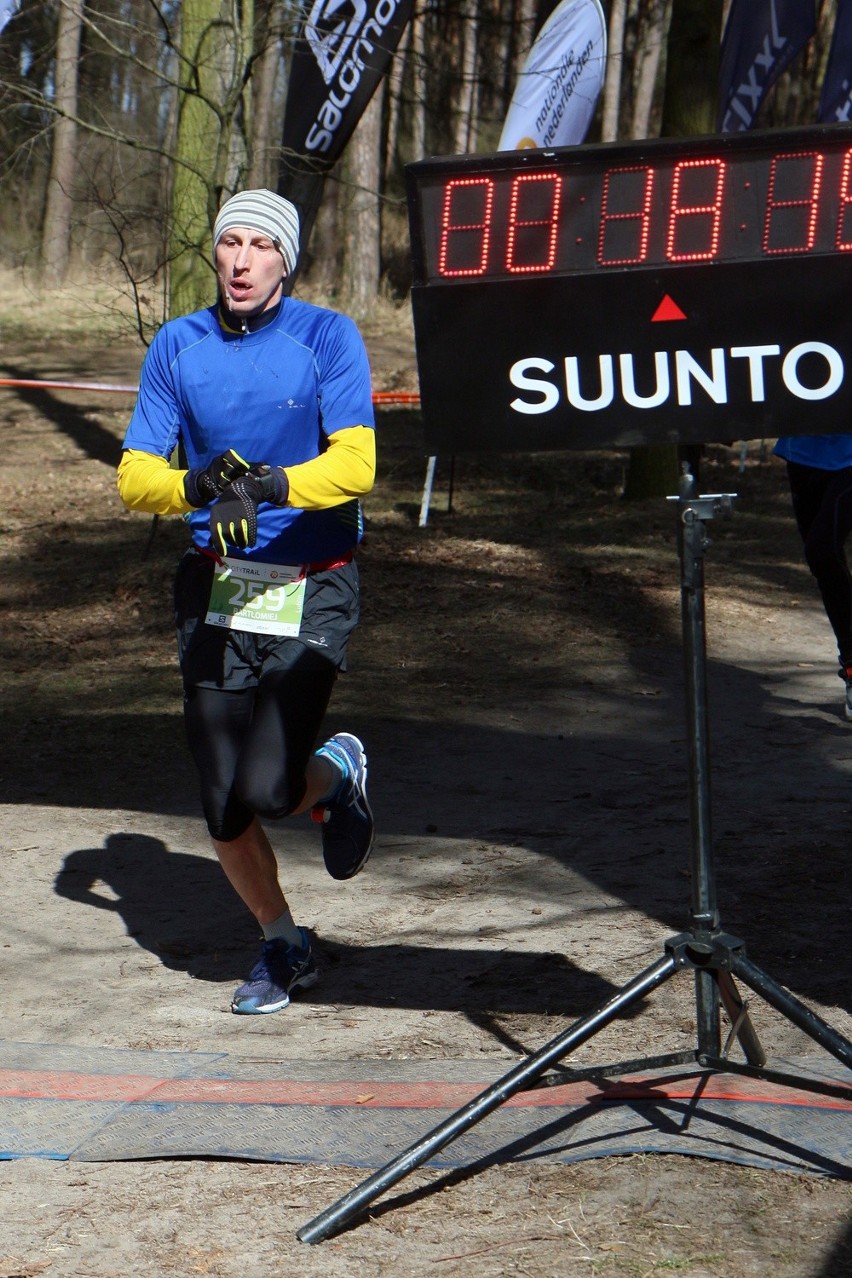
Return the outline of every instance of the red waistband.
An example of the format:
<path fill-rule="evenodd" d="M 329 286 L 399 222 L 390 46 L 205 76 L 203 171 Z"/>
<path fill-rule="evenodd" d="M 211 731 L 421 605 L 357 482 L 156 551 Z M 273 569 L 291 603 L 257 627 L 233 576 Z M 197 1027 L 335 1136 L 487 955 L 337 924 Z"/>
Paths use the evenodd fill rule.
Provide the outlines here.
<path fill-rule="evenodd" d="M 310 574 L 333 570 L 345 566 L 353 560 L 355 551 L 349 551 L 345 556 L 330 560 L 317 562 L 301 565 L 302 576 Z M 224 561 L 212 548 L 193 545 L 194 551 L 221 565 Z"/>
<path fill-rule="evenodd" d="M 344 566 L 351 562 L 354 556 L 354 551 L 349 551 L 345 556 L 332 560 L 313 563 L 306 565 L 305 571 L 311 573 L 316 573 L 333 570 Z"/>

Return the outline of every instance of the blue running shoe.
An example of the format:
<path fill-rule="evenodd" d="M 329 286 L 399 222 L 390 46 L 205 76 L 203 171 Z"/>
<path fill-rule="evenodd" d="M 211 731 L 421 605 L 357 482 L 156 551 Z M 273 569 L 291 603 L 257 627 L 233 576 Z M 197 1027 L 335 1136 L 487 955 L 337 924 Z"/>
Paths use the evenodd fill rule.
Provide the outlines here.
<path fill-rule="evenodd" d="M 332 761 L 344 774 L 344 781 L 336 797 L 312 809 L 312 818 L 322 824 L 322 843 L 324 859 L 327 871 L 334 879 L 343 880 L 351 878 L 361 870 L 369 857 L 374 841 L 374 821 L 367 797 L 367 760 L 361 740 L 347 733 L 337 733 L 316 752 Z"/>
<path fill-rule="evenodd" d="M 247 982 L 235 991 L 231 1005 L 232 1013 L 250 1015 L 271 1013 L 289 1006 L 291 990 L 311 988 L 318 981 L 319 975 L 313 961 L 309 933 L 303 928 L 299 928 L 303 943 L 301 948 L 288 946 L 283 939 L 264 940 L 260 959 L 252 970 Z"/>

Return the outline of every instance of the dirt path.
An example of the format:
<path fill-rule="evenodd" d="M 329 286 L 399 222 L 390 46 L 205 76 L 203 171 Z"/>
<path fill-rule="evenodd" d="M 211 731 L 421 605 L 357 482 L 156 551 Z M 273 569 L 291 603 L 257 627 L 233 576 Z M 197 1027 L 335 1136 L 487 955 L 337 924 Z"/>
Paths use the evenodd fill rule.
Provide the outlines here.
<path fill-rule="evenodd" d="M 127 397 L 4 391 L 4 498 L 2 508 L 2 859 L 5 1041 L 162 1052 L 216 1052 L 254 1061 L 515 1061 L 596 1005 L 653 960 L 688 920 L 690 822 L 675 524 L 664 502 L 629 508 L 618 500 L 623 456 L 458 459 L 450 514 L 443 458 L 428 529 L 416 527 L 425 462 L 411 413 L 381 414 L 381 477 L 368 506 L 368 535 L 362 553 L 365 618 L 331 713 L 333 728 L 353 725 L 368 744 L 379 841 L 368 871 L 349 885 L 325 877 L 310 823 L 283 823 L 272 832 L 295 913 L 317 932 L 323 984 L 282 1015 L 247 1021 L 228 1014 L 229 995 L 254 958 L 255 930 L 225 886 L 199 821 L 194 779 L 184 748 L 168 611 L 170 575 L 183 543 L 183 526 L 123 513 L 114 490 L 113 468 L 128 409 Z M 296 1242 L 295 1229 L 361 1179 L 354 1169 L 184 1160 L 83 1165 L 26 1158 L 0 1164 L 0 1277 L 112 1278 L 116 1275 L 408 1275 L 414 1273 L 643 1276 L 676 1272 L 688 1278 L 846 1278 L 851 1271 L 850 1184 L 696 1159 L 639 1155 L 580 1163 L 495 1166 L 469 1177 L 418 1171 L 373 1212 L 373 1220 L 315 1249 Z M 735 449 L 711 454 L 706 488 L 740 493 L 732 521 L 711 530 L 707 603 L 714 829 L 723 923 L 746 937 L 750 955 L 843 1034 L 850 1034 L 848 844 L 852 730 L 843 721 L 829 633 L 798 551 L 780 468 L 753 450 L 742 474 Z M 684 977 L 576 1053 L 577 1064 L 689 1047 L 695 1029 L 692 983 Z M 131 344 L 18 345 L 4 342 L 0 375 L 132 379 L 139 355 Z M 379 387 L 410 386 L 414 374 L 405 335 L 370 335 Z M 758 1029 L 772 1056 L 818 1051 L 787 1021 L 761 1006 Z"/>

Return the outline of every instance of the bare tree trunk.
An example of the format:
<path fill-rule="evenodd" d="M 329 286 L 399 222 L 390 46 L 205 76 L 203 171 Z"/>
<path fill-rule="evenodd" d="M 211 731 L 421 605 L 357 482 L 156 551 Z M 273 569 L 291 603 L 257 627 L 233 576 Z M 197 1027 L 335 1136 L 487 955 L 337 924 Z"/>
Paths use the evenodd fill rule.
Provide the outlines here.
<path fill-rule="evenodd" d="M 471 148 L 472 115 L 476 72 L 477 18 L 477 0 L 463 0 L 460 13 L 461 22 L 460 31 L 461 55 L 461 83 L 458 101 L 454 141 L 454 151 L 458 154 L 467 153 Z"/>
<path fill-rule="evenodd" d="M 253 0 L 245 0 L 239 10 L 227 0 L 183 0 L 181 42 L 181 90 L 177 129 L 176 163 L 171 205 L 169 303 L 171 316 L 201 308 L 212 300 L 214 285 L 212 273 L 211 228 L 221 198 L 233 177 L 233 122 L 243 101 L 243 73 L 249 52 L 253 21 Z"/>
<path fill-rule="evenodd" d="M 637 48 L 638 63 L 631 135 L 633 139 L 649 138 L 651 131 L 651 118 L 658 73 L 663 49 L 667 0 L 645 0 Z"/>
<path fill-rule="evenodd" d="M 823 0 L 822 7 L 817 3 L 817 25 L 815 35 L 796 60 L 795 66 L 788 69 L 771 88 L 761 109 L 757 127 L 768 128 L 808 124 L 816 119 L 836 17 L 836 0 Z"/>
<path fill-rule="evenodd" d="M 467 142 L 467 148 L 470 153 L 478 150 L 479 142 L 480 102 L 481 92 L 479 46 L 479 41 L 477 36 L 472 51 L 470 72 L 472 79 L 472 91 L 470 96 L 469 115 L 469 124 Z"/>
<path fill-rule="evenodd" d="M 380 273 L 380 180 L 383 88 L 381 84 L 360 119 L 347 149 L 346 171 L 350 181 L 345 219 L 345 247 L 341 294 L 342 302 L 355 318 L 362 318 L 368 312 L 378 293 Z"/>
<path fill-rule="evenodd" d="M 509 108 L 528 54 L 533 43 L 536 28 L 537 0 L 509 0 L 503 8 L 502 35 L 497 56 L 497 65 L 503 68 L 501 91 L 502 99 L 499 112 L 500 118 L 504 120 Z"/>
<path fill-rule="evenodd" d="M 82 12 L 76 0 L 60 2 L 56 55 L 56 76 L 55 105 L 57 114 L 53 127 L 53 145 L 42 232 L 42 261 L 49 281 L 59 283 L 65 278 L 69 258 L 73 204 L 73 186 L 76 167 L 78 86 L 78 65 L 82 28 Z"/>
<path fill-rule="evenodd" d="M 624 59 L 624 34 L 626 11 L 626 0 L 612 0 L 607 43 L 608 54 L 603 96 L 601 134 L 602 141 L 607 142 L 616 140 L 619 135 L 619 111 L 620 107 L 622 74 Z"/>
<path fill-rule="evenodd" d="M 423 158 L 426 153 L 426 90 L 425 61 L 426 27 L 424 14 L 418 7 L 412 20 L 412 76 L 414 101 L 412 127 L 412 157 L 415 161 Z"/>
<path fill-rule="evenodd" d="M 527 56 L 533 44 L 536 24 L 537 0 L 519 0 L 518 13 L 516 24 L 517 35 L 514 68 L 513 83 L 509 88 L 509 95 L 513 93 Z"/>
<path fill-rule="evenodd" d="M 311 283 L 319 289 L 321 293 L 333 296 L 339 288 L 344 249 L 339 228 L 342 223 L 342 209 L 345 202 L 342 174 L 346 157 L 338 161 L 324 182 L 322 199 L 318 209 L 301 272 L 302 277 L 309 276 Z M 282 193 L 287 195 L 286 188 Z"/>
<path fill-rule="evenodd" d="M 398 152 L 399 131 L 404 75 L 411 41 L 412 23 L 406 25 L 399 45 L 394 55 L 388 77 L 388 120 L 384 164 L 385 176 L 390 171 Z"/>
<path fill-rule="evenodd" d="M 722 0 L 674 0 L 668 35 L 668 55 L 662 125 L 662 136 L 689 136 L 715 132 L 718 95 L 718 74 L 722 28 Z"/>
<path fill-rule="evenodd" d="M 279 0 L 270 0 L 264 32 L 264 45 L 252 75 L 252 90 L 253 112 L 249 152 L 250 158 L 246 181 L 250 188 L 270 188 L 274 183 L 274 175 L 277 168 L 277 140 L 281 134 L 281 122 L 275 117 L 275 90 L 281 59 L 281 42 L 283 26 Z"/>

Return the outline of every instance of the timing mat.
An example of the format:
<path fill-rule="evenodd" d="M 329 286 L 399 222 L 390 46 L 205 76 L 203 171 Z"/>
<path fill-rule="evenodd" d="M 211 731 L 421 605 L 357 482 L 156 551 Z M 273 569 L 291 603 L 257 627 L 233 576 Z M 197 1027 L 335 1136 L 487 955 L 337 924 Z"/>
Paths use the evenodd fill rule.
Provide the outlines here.
<path fill-rule="evenodd" d="M 377 1168 L 382 1167 L 509 1071 L 513 1062 L 360 1060 L 279 1062 L 237 1059 L 226 1054 L 151 1052 L 0 1042 L 0 1159 L 31 1157 L 89 1162 L 198 1157 Z M 691 1065 L 605 1079 L 571 1081 L 520 1092 L 438 1153 L 425 1166 L 444 1168 L 527 1161 L 562 1162 L 636 1153 L 677 1153 L 769 1169 L 849 1179 L 852 1162 L 852 1077 L 834 1058 L 772 1060 L 771 1070 L 820 1083 L 820 1092 Z"/>

